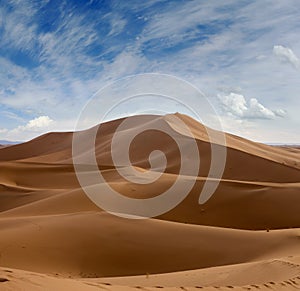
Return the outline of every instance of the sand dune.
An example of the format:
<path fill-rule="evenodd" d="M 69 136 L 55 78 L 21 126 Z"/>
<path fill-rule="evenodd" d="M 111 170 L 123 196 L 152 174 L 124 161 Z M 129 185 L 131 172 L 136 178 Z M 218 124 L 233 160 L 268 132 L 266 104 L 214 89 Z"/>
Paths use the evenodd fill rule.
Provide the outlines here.
<path fill-rule="evenodd" d="M 196 178 L 196 183 L 184 201 L 167 213 L 148 220 L 129 220 L 111 215 L 98 208 L 84 193 L 75 175 L 72 157 L 72 133 L 49 133 L 26 143 L 0 148 L 0 267 L 0 290 L 157 290 L 161 288 L 167 290 L 215 290 L 215 286 L 228 291 L 231 287 L 237 290 L 287 290 L 300 288 L 300 208 L 300 152 L 297 148 L 269 146 L 252 142 L 226 133 L 227 158 L 224 174 L 215 194 L 207 203 L 199 206 L 198 199 L 209 171 L 211 156 L 209 137 L 205 127 L 185 115 L 176 114 L 164 116 L 149 115 L 129 117 L 133 126 L 120 134 L 134 134 L 146 126 L 167 128 L 188 147 L 193 139 L 175 122 L 178 117 L 188 126 L 195 137 L 201 159 L 199 172 L 193 177 L 187 170 L 182 179 Z M 118 172 L 118 168 L 128 169 L 122 164 L 114 164 L 111 154 L 111 144 L 113 135 L 124 119 L 120 119 L 101 124 L 95 143 L 95 151 L 99 169 L 111 187 L 126 196 L 136 198 L 147 198 L 160 195 L 176 181 L 181 165 L 180 152 L 175 142 L 166 134 L 153 130 L 147 130 L 134 139 L 130 148 L 130 158 L 135 168 L 144 171 L 150 168 L 148 156 L 154 149 L 164 151 L 168 165 L 158 180 L 150 184 L 136 184 L 125 180 Z M 81 133 L 85 140 L 90 138 L 96 129 L 92 128 Z M 85 170 L 87 175 L 96 169 L 87 165 Z M 83 147 L 81 155 L 87 155 L 91 149 Z M 150 175 L 155 176 L 157 170 L 153 169 Z"/>

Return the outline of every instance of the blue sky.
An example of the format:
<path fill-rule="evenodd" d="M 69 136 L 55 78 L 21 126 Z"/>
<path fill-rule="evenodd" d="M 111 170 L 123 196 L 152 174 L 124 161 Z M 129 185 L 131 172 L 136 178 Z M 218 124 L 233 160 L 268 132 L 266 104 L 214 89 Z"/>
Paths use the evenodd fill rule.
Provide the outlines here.
<path fill-rule="evenodd" d="M 187 80 L 204 92 L 218 112 L 225 130 L 257 141 L 272 142 L 300 143 L 300 97 L 300 21 L 300 2 L 295 0 L 279 1 L 185 1 L 181 0 L 117 1 L 95 1 L 9 0 L 0 2 L 0 139 L 27 140 L 50 130 L 72 130 L 84 105 L 95 92 L 108 83 L 131 74 L 150 72 L 170 74 Z"/>

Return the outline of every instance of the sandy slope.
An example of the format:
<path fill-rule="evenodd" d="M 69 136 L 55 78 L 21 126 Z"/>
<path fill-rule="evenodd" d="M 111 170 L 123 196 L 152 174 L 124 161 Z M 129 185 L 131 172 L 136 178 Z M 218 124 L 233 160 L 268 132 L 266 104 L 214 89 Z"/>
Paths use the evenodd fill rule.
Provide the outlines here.
<path fill-rule="evenodd" d="M 110 290 L 114 291 L 161 290 L 171 291 L 182 290 L 231 290 L 295 290 L 300 289 L 300 266 L 289 258 L 285 258 L 259 262 L 234 265 L 189 271 L 154 275 L 149 274 L 142 276 L 125 277 L 92 279 L 77 279 L 65 278 L 58 275 L 52 276 L 44 274 L 25 271 L 8 268 L 0 268 L 0 287 L 2 291 L 11 290 L 30 290 L 34 291 L 47 290 Z M 299 256 L 297 260 L 299 263 Z"/>
<path fill-rule="evenodd" d="M 191 139 L 176 122 L 176 117 L 182 119 L 190 128 L 197 141 L 201 162 L 196 184 L 186 199 L 174 209 L 154 219 L 136 221 L 119 218 L 104 212 L 91 202 L 83 192 L 77 180 L 72 162 L 72 133 L 50 133 L 26 143 L 0 149 L 0 264 L 3 268 L 0 272 L 0 290 L 105 290 L 139 290 L 158 290 L 160 286 L 167 290 L 198 290 L 197 286 L 209 290 L 214 290 L 213 286 L 222 286 L 228 291 L 231 285 L 238 290 L 271 289 L 275 290 L 299 288 L 300 224 L 300 151 L 286 147 L 274 147 L 256 143 L 227 134 L 227 161 L 223 177 L 214 196 L 204 206 L 197 203 L 210 166 L 211 152 L 205 127 L 186 116 L 178 114 L 163 116 L 143 116 L 129 117 L 133 125 L 129 130 L 132 134 L 147 124 L 168 128 L 188 146 Z M 180 153 L 174 141 L 164 134 L 150 129 L 136 137 L 130 148 L 130 158 L 137 169 L 149 169 L 148 155 L 155 149 L 160 149 L 167 155 L 167 168 L 158 181 L 149 185 L 137 185 L 124 180 L 119 174 L 113 163 L 110 152 L 112 136 L 123 119 L 102 124 L 96 140 L 96 154 L 99 168 L 110 185 L 126 196 L 137 198 L 146 198 L 159 195 L 175 182 L 180 168 Z M 94 128 L 81 133 L 86 140 L 91 136 Z M 87 175 L 94 169 L 87 166 Z M 82 156 L 89 152 L 87 148 L 82 151 Z M 86 279 L 91 277 L 101 277 L 101 279 Z M 188 172 L 184 179 L 191 179 Z M 119 276 L 134 276 L 128 278 Z"/>
<path fill-rule="evenodd" d="M 97 277 L 169 272 L 253 261 L 264 258 L 269 259 L 275 255 L 280 257 L 299 254 L 300 250 L 299 238 L 300 234 L 299 230 L 269 231 L 254 232 L 185 224 L 156 220 L 136 221 L 113 217 L 107 213 L 86 212 L 61 215 L 41 216 L 13 218 L 1 218 L 0 227 L 2 235 L 0 247 L 1 253 L 1 264 L 5 266 L 49 273 L 57 273 L 79 277 Z"/>

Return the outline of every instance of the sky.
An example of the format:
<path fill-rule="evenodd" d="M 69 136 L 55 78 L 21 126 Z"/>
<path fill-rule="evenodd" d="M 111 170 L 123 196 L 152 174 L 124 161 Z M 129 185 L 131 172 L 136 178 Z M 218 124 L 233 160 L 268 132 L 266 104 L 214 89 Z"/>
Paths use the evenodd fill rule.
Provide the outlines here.
<path fill-rule="evenodd" d="M 159 73 L 172 75 L 185 80 L 201 90 L 213 105 L 225 131 L 256 141 L 268 143 L 300 143 L 300 36 L 300 3 L 296 0 L 235 1 L 141 0 L 124 1 L 104 0 L 100 1 L 22 0 L 7 0 L 0 3 L 0 140 L 22 141 L 31 139 L 47 131 L 66 131 L 73 130 L 83 107 L 94 94 L 105 85 L 127 76 L 143 73 Z M 126 113 L 134 114 L 134 106 L 126 109 Z M 155 108 L 150 99 L 145 105 Z M 175 108 L 169 106 L 170 113 Z M 186 97 L 182 96 L 183 104 Z"/>

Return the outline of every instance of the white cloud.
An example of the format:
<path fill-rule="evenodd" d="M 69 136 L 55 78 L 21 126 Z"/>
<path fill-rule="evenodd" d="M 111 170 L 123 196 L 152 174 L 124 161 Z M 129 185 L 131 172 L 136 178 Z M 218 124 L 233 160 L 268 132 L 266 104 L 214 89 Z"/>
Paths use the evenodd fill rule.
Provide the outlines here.
<path fill-rule="evenodd" d="M 47 116 L 41 116 L 36 118 L 35 118 L 29 121 L 22 129 L 26 130 L 30 130 L 34 131 L 47 128 L 54 121 Z"/>
<path fill-rule="evenodd" d="M 281 109 L 277 109 L 273 111 L 277 116 L 282 117 L 286 116 L 287 112 L 285 110 Z"/>
<path fill-rule="evenodd" d="M 218 95 L 222 105 L 225 112 L 234 117 L 242 119 L 274 119 L 277 115 L 282 117 L 285 115 L 285 111 L 281 109 L 272 111 L 272 110 L 267 108 L 259 102 L 256 98 L 251 98 L 248 102 L 243 95 L 234 93 L 230 93 L 229 95 Z"/>
<path fill-rule="evenodd" d="M 275 117 L 275 113 L 271 110 L 265 107 L 261 104 L 260 104 L 256 98 L 251 98 L 249 102 L 249 106 L 245 114 L 243 115 L 247 118 L 256 118 L 261 119 L 259 118 L 271 119 Z"/>
<path fill-rule="evenodd" d="M 300 61 L 299 59 L 290 48 L 279 45 L 275 45 L 273 48 L 273 52 L 275 56 L 279 58 L 282 62 L 286 62 L 291 64 L 293 66 L 298 69 L 300 66 Z"/>
<path fill-rule="evenodd" d="M 219 97 L 222 103 L 227 111 L 237 116 L 242 117 L 247 110 L 247 106 L 246 101 L 243 95 L 232 93 L 230 93 L 230 94 L 226 96 L 226 95 L 222 97 L 220 95 Z"/>
<path fill-rule="evenodd" d="M 53 130 L 55 123 L 50 117 L 46 116 L 40 116 L 28 121 L 25 125 L 21 125 L 17 127 L 10 130 L 5 128 L 1 129 L 0 130 L 0 134 L 1 134 L 0 138 L 2 139 L 14 141 L 24 140 L 28 140 L 49 130 Z"/>

